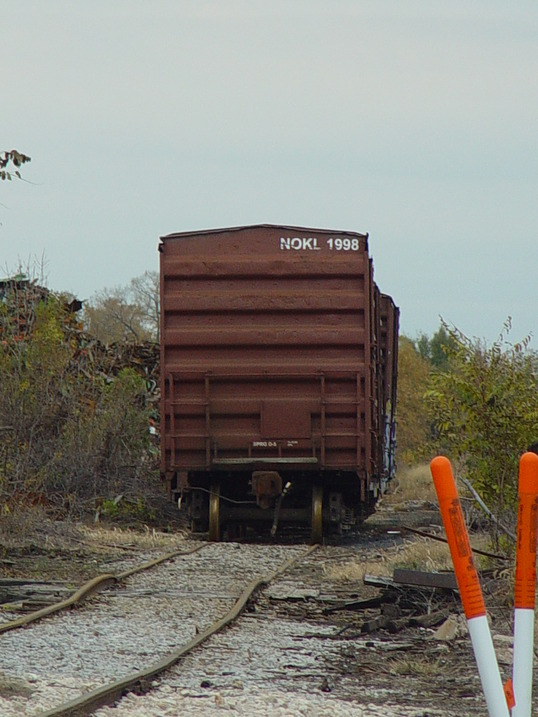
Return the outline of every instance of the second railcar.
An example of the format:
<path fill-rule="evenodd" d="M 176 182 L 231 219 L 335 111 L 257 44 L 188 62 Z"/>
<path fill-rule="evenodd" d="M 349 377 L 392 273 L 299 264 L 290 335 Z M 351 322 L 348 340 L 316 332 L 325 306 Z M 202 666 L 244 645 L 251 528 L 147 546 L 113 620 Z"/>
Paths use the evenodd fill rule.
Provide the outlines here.
<path fill-rule="evenodd" d="M 369 514 L 393 473 L 398 310 L 390 296 L 381 294 L 373 279 L 373 264 L 368 252 L 368 235 L 352 232 L 269 225 L 260 225 L 172 234 L 161 238 L 161 469 L 171 495 L 187 510 L 194 531 L 209 531 L 210 539 L 219 540 L 223 529 L 246 525 L 269 528 L 273 534 L 281 523 L 310 525 L 312 542 L 319 542 L 325 530 L 346 530 Z"/>

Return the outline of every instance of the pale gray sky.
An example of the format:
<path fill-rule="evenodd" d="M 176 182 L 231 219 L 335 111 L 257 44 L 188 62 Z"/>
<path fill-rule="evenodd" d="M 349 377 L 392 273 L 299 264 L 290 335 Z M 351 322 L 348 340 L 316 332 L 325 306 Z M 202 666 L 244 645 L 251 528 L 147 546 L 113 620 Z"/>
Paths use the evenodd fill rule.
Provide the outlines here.
<path fill-rule="evenodd" d="M 411 336 L 438 329 L 440 315 L 471 336 L 495 340 L 509 314 L 513 319 L 513 340 L 532 332 L 537 348 L 538 184 L 537 147 L 538 89 L 538 4 L 531 0 L 255 0 L 0 0 L 2 35 L 0 46 L 0 150 L 16 148 L 33 157 L 23 174 L 30 182 L 0 184 L 0 275 L 45 255 L 48 286 L 87 298 L 101 288 L 124 284 L 137 275 L 158 267 L 158 237 L 169 232 L 259 223 L 285 224 L 369 232 L 377 282 L 401 307 L 401 330 Z"/>

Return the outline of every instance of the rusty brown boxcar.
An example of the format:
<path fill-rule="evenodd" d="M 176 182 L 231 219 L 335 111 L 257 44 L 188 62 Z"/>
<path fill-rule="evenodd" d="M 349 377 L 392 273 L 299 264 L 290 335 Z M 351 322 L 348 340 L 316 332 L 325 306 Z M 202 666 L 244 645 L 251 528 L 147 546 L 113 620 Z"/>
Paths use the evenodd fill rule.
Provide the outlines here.
<path fill-rule="evenodd" d="M 310 526 L 312 542 L 320 541 L 325 531 L 350 529 L 371 512 L 394 472 L 395 416 L 398 310 L 390 296 L 381 293 L 375 283 L 367 235 L 353 232 L 268 225 L 260 225 L 173 234 L 161 238 L 161 469 L 170 493 L 188 513 L 194 531 L 209 531 L 210 538 L 217 541 L 226 527 L 231 531 L 246 525 L 275 532 L 282 523 Z"/>

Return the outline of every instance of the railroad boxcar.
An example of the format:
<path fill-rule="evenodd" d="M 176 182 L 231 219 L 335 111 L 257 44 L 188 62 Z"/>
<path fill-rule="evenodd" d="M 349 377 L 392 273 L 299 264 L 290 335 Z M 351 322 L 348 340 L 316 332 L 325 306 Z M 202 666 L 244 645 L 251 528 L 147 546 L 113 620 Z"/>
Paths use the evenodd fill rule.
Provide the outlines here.
<path fill-rule="evenodd" d="M 229 534 L 247 525 L 274 533 L 282 523 L 309 526 L 312 542 L 319 542 L 324 532 L 349 530 L 370 514 L 394 472 L 396 371 L 399 311 L 390 296 L 381 293 L 374 281 L 372 260 L 368 252 L 368 235 L 354 232 L 269 225 L 255 225 L 166 235 L 160 242 L 161 314 L 161 470 L 171 496 L 187 511 L 193 531 L 208 531 L 210 539 L 218 540 L 227 527 Z"/>

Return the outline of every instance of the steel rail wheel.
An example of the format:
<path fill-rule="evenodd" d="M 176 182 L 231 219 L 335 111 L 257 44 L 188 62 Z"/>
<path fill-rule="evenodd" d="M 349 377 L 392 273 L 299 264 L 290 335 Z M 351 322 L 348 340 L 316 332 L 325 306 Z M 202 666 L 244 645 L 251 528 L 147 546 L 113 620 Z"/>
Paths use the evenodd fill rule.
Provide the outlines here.
<path fill-rule="evenodd" d="M 312 509 L 311 532 L 311 544 L 318 544 L 322 542 L 323 527 L 322 514 L 323 487 L 317 484 L 312 486 Z"/>
<path fill-rule="evenodd" d="M 209 533 L 208 537 L 210 541 L 218 542 L 220 538 L 220 483 L 217 481 L 211 483 L 209 501 Z"/>

